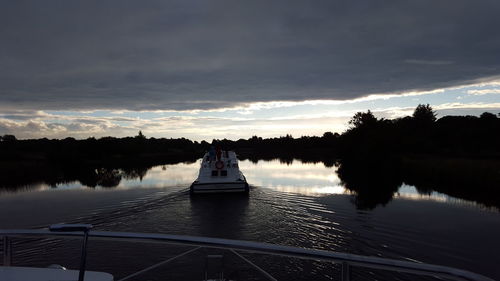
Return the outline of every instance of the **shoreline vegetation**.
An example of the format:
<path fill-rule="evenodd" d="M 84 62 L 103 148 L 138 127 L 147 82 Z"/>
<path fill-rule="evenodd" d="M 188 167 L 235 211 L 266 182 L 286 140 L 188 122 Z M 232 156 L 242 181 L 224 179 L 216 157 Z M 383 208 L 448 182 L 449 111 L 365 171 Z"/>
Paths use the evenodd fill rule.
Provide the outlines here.
<path fill-rule="evenodd" d="M 212 145 L 237 152 L 240 159 L 253 161 L 277 159 L 285 163 L 291 163 L 295 159 L 305 162 L 323 163 L 327 167 L 337 167 L 337 173 L 345 187 L 356 194 L 354 202 L 358 208 L 369 209 L 388 203 L 403 183 L 416 186 L 419 192 L 428 193 L 435 191 L 463 199 L 470 200 L 492 207 L 500 208 L 500 117 L 487 111 L 479 116 L 445 116 L 437 119 L 434 110 L 428 105 L 418 105 L 412 116 L 394 119 L 376 118 L 371 111 L 356 113 L 349 122 L 349 128 L 342 134 L 327 132 L 320 136 L 304 136 L 297 138 L 287 135 L 282 137 L 265 139 L 255 136 L 251 138 L 234 141 L 228 139 L 198 142 L 185 139 L 147 138 L 140 131 L 137 136 L 121 138 L 108 137 L 77 140 L 73 138 L 58 140 L 40 139 L 18 140 L 12 135 L 0 136 L 0 189 L 14 190 L 38 183 L 45 183 L 52 186 L 77 181 L 88 187 L 112 187 L 118 185 L 122 177 L 128 178 L 143 177 L 152 166 L 196 161 Z"/>

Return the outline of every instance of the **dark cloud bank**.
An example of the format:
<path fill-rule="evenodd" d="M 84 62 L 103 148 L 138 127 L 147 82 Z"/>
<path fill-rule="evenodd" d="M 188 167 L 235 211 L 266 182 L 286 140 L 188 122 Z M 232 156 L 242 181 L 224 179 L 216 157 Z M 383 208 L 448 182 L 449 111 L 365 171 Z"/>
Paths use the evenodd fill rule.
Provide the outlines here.
<path fill-rule="evenodd" d="M 403 1 L 183 1 L 1 1 L 0 10 L 0 109 L 91 109 L 98 108 L 144 110 L 149 109 L 207 109 L 254 101 L 319 99 L 350 99 L 369 94 L 441 87 L 470 83 L 482 79 L 500 75 L 500 30 L 500 1 L 437 1 L 433 0 Z"/>

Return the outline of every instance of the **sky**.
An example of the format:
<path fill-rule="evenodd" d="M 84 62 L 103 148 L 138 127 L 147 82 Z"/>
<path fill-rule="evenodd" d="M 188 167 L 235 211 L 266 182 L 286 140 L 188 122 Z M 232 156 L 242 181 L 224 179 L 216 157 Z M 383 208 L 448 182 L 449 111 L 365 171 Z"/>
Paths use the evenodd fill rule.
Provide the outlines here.
<path fill-rule="evenodd" d="M 0 135 L 13 134 L 19 138 L 80 138 L 111 136 L 135 136 L 141 130 L 146 137 L 186 138 L 200 140 L 248 138 L 255 135 L 264 137 L 320 135 L 328 131 L 341 133 L 346 130 L 348 121 L 357 111 L 372 110 L 378 118 L 395 118 L 410 115 L 418 104 L 429 104 L 438 112 L 438 118 L 447 115 L 478 115 L 484 112 L 500 113 L 500 2 L 495 0 L 343 1 L 303 1 L 287 0 L 265 1 L 192 1 L 188 0 L 170 1 L 82 1 L 22 1 L 0 0 Z"/>

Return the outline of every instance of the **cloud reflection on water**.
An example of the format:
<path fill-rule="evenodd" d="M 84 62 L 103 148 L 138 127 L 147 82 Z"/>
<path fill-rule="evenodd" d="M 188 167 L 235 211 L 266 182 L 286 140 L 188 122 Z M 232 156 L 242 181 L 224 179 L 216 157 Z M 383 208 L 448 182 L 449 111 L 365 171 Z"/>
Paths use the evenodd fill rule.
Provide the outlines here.
<path fill-rule="evenodd" d="M 336 168 L 325 167 L 322 163 L 305 163 L 295 160 L 291 163 L 284 163 L 277 160 L 252 162 L 248 160 L 240 161 L 240 167 L 251 186 L 258 188 L 266 188 L 281 192 L 292 193 L 310 196 L 321 196 L 337 194 L 351 195 L 355 193 L 344 187 L 336 172 Z M 200 160 L 193 163 L 181 163 L 156 166 L 144 171 L 140 176 L 133 176 L 137 174 L 118 169 L 120 174 L 124 175 L 113 189 L 155 188 L 182 187 L 188 187 L 197 176 L 199 168 Z M 478 205 L 476 203 L 452 197 L 439 192 L 423 193 L 419 192 L 414 186 L 403 184 L 393 196 L 395 198 L 414 200 L 429 200 L 451 204 Z M 39 183 L 17 189 L 16 193 L 21 192 L 69 190 L 79 189 L 92 190 L 109 190 L 109 187 L 97 186 L 91 189 L 77 181 L 72 181 L 55 185 L 51 185 L 44 183 Z M 2 192 L 2 196 L 6 195 L 7 191 Z"/>
<path fill-rule="evenodd" d="M 303 163 L 299 161 L 295 161 L 291 164 L 286 164 L 282 163 L 278 160 L 260 161 L 256 164 L 249 161 L 242 161 L 240 165 L 250 185 L 268 188 L 283 192 L 289 192 L 298 193 L 306 195 L 329 194 L 341 194 L 348 193 L 342 185 L 335 172 L 335 168 L 327 168 L 321 163 Z"/>

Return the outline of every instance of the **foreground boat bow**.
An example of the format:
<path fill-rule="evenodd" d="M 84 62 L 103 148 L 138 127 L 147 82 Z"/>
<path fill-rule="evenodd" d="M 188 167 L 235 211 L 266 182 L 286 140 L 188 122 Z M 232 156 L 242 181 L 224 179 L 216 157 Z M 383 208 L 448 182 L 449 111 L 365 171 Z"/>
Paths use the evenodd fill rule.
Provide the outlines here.
<path fill-rule="evenodd" d="M 244 257 L 239 253 L 244 252 L 256 253 L 318 261 L 326 261 L 341 264 L 341 280 L 345 281 L 350 280 L 351 271 L 352 267 L 361 268 L 380 269 L 395 272 L 409 273 L 417 275 L 428 276 L 450 280 L 472 280 L 493 281 L 493 279 L 471 272 L 459 269 L 443 266 L 366 256 L 321 250 L 309 249 L 254 242 L 214 238 L 148 233 L 113 232 L 101 231 L 89 231 L 88 235 L 91 240 L 135 241 L 142 242 L 162 243 L 193 246 L 194 248 L 180 254 L 122 278 L 118 281 L 124 281 L 142 274 L 158 267 L 163 266 L 179 258 L 204 248 L 226 249 L 234 253 L 244 261 L 257 269 L 262 275 L 271 280 L 276 280 L 267 272 Z M 4 265 L 10 265 L 11 254 L 8 246 L 9 237 L 15 236 L 36 237 L 52 236 L 63 237 L 84 237 L 83 233 L 79 231 L 67 232 L 52 232 L 48 230 L 0 230 L 0 235 L 4 240 Z M 40 278 L 28 279 L 6 279 L 6 273 L 26 274 L 30 269 L 24 271 L 23 267 L 11 268 L 6 267 L 0 269 L 0 280 L 49 280 Z M 84 280 L 112 281 L 112 276 L 106 273 L 97 274 L 99 279 L 90 279 L 94 274 L 88 271 Z M 76 280 L 77 271 L 74 271 L 72 277 L 68 280 Z M 53 280 L 64 280 L 54 278 Z"/>

